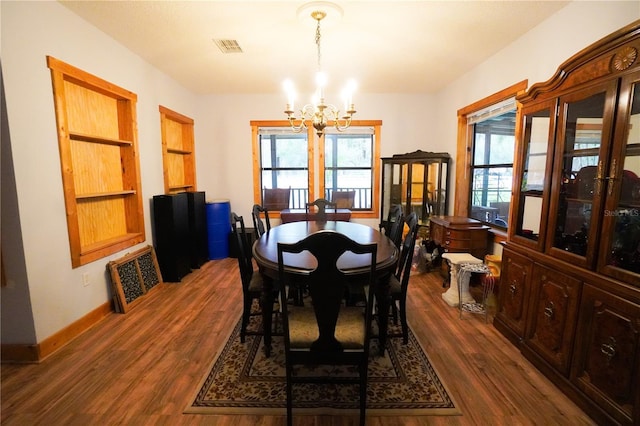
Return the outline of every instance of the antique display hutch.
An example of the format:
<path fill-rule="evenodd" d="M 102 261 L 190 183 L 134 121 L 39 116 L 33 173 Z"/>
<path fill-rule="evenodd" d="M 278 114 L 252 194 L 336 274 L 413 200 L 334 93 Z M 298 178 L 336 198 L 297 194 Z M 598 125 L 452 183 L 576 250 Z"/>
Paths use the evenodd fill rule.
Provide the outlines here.
<path fill-rule="evenodd" d="M 416 211 L 420 226 L 428 226 L 430 215 L 446 215 L 448 198 L 448 178 L 450 158 L 449 153 L 435 153 L 418 150 L 414 152 L 382 158 L 382 179 L 381 216 L 383 223 L 391 206 L 397 204 L 402 206 L 405 216 Z"/>
<path fill-rule="evenodd" d="M 514 172 L 515 180 L 508 240 L 504 245 L 499 305 L 494 324 L 503 334 L 520 347 L 524 355 L 600 424 L 640 424 L 640 57 L 640 20 L 577 53 L 563 64 L 549 81 L 534 85 L 517 99 L 520 104 Z"/>

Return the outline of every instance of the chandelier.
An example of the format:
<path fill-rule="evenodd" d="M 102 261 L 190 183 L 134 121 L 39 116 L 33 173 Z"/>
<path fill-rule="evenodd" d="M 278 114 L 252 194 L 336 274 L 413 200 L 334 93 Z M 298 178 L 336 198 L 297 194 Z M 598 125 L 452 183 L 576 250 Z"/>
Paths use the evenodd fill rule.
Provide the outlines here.
<path fill-rule="evenodd" d="M 316 90 L 312 98 L 312 102 L 305 105 L 296 112 L 294 108 L 294 101 L 296 96 L 292 80 L 286 80 L 283 85 L 288 97 L 285 113 L 293 131 L 297 133 L 307 129 L 307 123 L 311 122 L 318 136 L 322 137 L 325 128 L 332 122 L 335 128 L 341 132 L 347 129 L 351 124 L 352 117 L 356 112 L 353 101 L 353 94 L 356 85 L 354 80 L 350 81 L 342 94 L 344 105 L 344 113 L 340 111 L 336 106 L 326 103 L 324 90 L 327 80 L 326 74 L 322 71 L 321 60 L 321 22 L 327 15 L 327 11 L 319 9 L 312 9 L 311 16 L 316 22 L 315 42 L 317 47 L 317 60 L 318 70 L 316 74 Z M 302 7 L 329 6 L 339 9 L 336 5 L 326 2 L 314 2 Z"/>

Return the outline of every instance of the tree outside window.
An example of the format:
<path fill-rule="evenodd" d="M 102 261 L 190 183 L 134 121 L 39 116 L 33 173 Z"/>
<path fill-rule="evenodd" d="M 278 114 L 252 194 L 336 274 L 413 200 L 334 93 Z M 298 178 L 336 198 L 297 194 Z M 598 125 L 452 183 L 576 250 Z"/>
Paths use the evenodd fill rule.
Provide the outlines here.
<path fill-rule="evenodd" d="M 471 198 L 470 202 L 471 206 L 470 217 L 506 230 L 508 222 L 508 217 L 513 177 L 513 163 L 515 144 L 515 104 L 514 109 L 474 124 L 473 155 L 471 188 L 470 193 Z"/>
<path fill-rule="evenodd" d="M 325 198 L 332 200 L 334 192 L 345 191 L 354 191 L 354 201 L 352 210 L 371 210 L 373 181 L 373 160 L 374 138 L 370 132 L 361 134 L 325 134 L 324 169 L 324 178 Z"/>

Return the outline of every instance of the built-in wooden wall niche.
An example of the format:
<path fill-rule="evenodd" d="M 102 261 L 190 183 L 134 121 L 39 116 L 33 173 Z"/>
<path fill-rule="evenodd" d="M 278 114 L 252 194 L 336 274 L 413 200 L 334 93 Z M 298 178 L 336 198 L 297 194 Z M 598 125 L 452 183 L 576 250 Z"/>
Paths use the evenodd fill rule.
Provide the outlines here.
<path fill-rule="evenodd" d="M 72 266 L 77 267 L 139 243 L 145 240 L 137 139 L 136 103 L 137 95 L 52 57 L 47 57 L 48 66 L 51 71 L 61 165 Z"/>
<path fill-rule="evenodd" d="M 143 248 L 114 261 L 110 261 L 107 265 L 111 276 L 115 308 L 117 312 L 125 313 L 133 306 L 140 301 L 142 297 L 154 288 L 158 287 L 163 281 L 155 253 L 152 246 L 148 246 Z"/>
<path fill-rule="evenodd" d="M 196 191 L 195 155 L 194 146 L 194 121 L 190 118 L 162 106 L 158 106 L 161 118 L 162 140 L 163 168 L 164 178 L 165 194 L 171 194 L 186 191 Z"/>

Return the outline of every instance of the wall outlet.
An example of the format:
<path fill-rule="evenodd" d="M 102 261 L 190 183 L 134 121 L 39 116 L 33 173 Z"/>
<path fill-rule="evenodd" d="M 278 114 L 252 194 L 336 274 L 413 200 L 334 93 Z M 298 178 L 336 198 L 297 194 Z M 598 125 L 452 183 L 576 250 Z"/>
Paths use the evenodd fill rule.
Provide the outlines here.
<path fill-rule="evenodd" d="M 90 277 L 89 273 L 83 273 L 82 276 L 82 282 L 85 287 L 89 285 L 90 283 Z"/>

